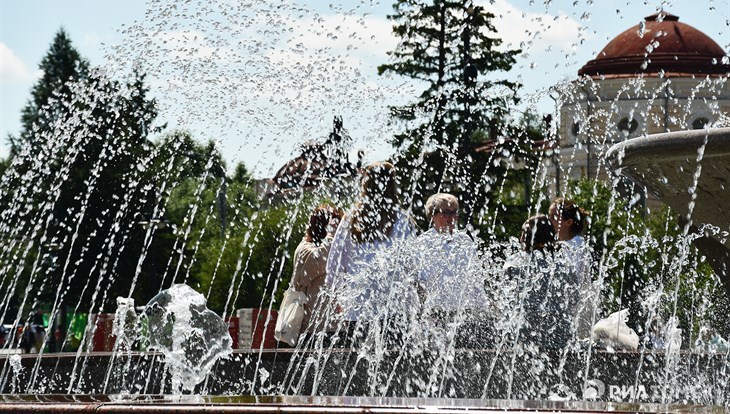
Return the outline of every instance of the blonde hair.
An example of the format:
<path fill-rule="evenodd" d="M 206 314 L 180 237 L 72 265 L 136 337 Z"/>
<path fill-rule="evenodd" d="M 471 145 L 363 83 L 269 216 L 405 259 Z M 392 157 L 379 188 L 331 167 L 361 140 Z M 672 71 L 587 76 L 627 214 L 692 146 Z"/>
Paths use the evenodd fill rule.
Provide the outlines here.
<path fill-rule="evenodd" d="M 447 193 L 438 193 L 429 197 L 426 203 L 425 210 L 427 220 L 431 220 L 436 213 L 443 210 L 446 207 L 450 207 L 454 208 L 458 210 L 459 206 L 458 199 L 454 195 Z"/>
<path fill-rule="evenodd" d="M 359 243 L 383 240 L 390 236 L 397 217 L 398 206 L 397 189 L 394 167 L 390 162 L 377 162 L 365 167 L 361 183 L 361 199 L 352 213 L 351 234 L 355 241 Z"/>

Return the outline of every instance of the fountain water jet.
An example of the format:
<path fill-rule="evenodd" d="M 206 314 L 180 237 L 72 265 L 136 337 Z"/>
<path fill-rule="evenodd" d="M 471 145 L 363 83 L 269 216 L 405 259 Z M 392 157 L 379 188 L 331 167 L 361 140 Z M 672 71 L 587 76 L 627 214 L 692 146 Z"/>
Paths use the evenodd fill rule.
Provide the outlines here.
<path fill-rule="evenodd" d="M 276 350 L 260 349 L 235 351 L 232 357 L 213 366 L 205 384 L 196 387 L 198 377 L 185 388 L 207 394 L 312 394 L 316 397 L 255 397 L 249 398 L 206 397 L 203 402 L 230 406 L 217 408 L 273 410 L 289 405 L 307 405 L 328 410 L 335 406 L 399 409 L 416 406 L 467 407 L 483 410 L 522 408 L 574 410 L 682 410 L 682 405 L 617 405 L 609 403 L 552 402 L 548 398 L 594 399 L 665 402 L 682 401 L 720 405 L 727 404 L 728 359 L 721 354 L 689 354 L 689 362 L 677 360 L 677 353 L 648 351 L 637 354 L 587 351 L 578 342 L 557 353 L 512 346 L 512 331 L 519 331 L 524 321 L 512 317 L 515 306 L 508 298 L 519 290 L 500 277 L 505 257 L 519 249 L 514 243 L 490 241 L 483 246 L 481 259 L 464 272 L 474 284 L 489 274 L 489 293 L 497 293 L 497 347 L 457 348 L 453 340 L 466 323 L 461 313 L 445 329 L 440 342 L 421 339 L 423 319 L 397 326 L 407 343 L 396 350 L 387 344 L 385 327 L 376 323 L 384 313 L 403 308 L 412 292 L 407 272 L 393 274 L 393 269 L 414 268 L 425 252 L 388 251 L 363 278 L 393 285 L 377 310 L 370 315 L 380 330 L 363 331 L 365 346 L 354 350 L 322 345 L 310 349 Z M 243 2 L 235 12 L 217 4 L 199 14 L 193 1 L 182 5 L 161 2 L 151 12 L 155 18 L 130 29 L 129 43 L 119 46 L 116 56 L 134 56 L 140 49 L 162 58 L 162 63 L 142 62 L 163 83 L 164 97 L 190 104 L 179 118 L 196 118 L 241 132 L 247 137 L 263 124 L 276 130 L 268 135 L 285 136 L 292 126 L 310 125 L 312 113 L 328 112 L 322 107 L 308 103 L 310 93 L 322 89 L 326 102 L 377 102 L 383 95 L 403 93 L 398 87 L 373 90 L 362 84 L 356 69 L 343 63 L 341 57 L 328 54 L 326 47 L 316 49 L 316 60 L 290 68 L 281 63 L 277 40 L 294 48 L 268 4 Z M 154 292 L 189 276 L 207 229 L 220 210 L 206 198 L 208 180 L 215 176 L 215 157 L 208 157 L 192 185 L 177 174 L 191 165 L 175 161 L 186 149 L 184 140 L 174 140 L 169 160 L 165 158 L 161 184 L 150 191 L 154 194 L 145 211 L 152 212 L 145 222 L 158 221 L 177 206 L 169 202 L 171 192 L 190 184 L 192 198 L 175 230 L 148 226 L 140 236 L 133 227 L 143 219 L 127 217 L 137 204 L 135 189 L 147 187 L 143 173 L 166 148 L 158 148 L 141 158 L 127 177 L 130 185 L 114 195 L 123 201 L 109 215 L 110 233 L 102 256 L 91 270 L 102 269 L 97 279 L 89 278 L 98 310 L 117 266 L 117 251 L 142 247 L 135 261 L 133 288 L 155 272 L 144 273 L 156 241 L 171 234 L 176 239 L 165 260 L 163 277 L 152 285 Z M 52 355 L 6 359 L 1 380 L 5 392 L 30 392 L 91 394 L 134 394 L 128 397 L 97 397 L 96 409 L 127 409 L 147 398 L 134 396 L 160 393 L 180 387 L 168 384 L 160 353 L 123 350 L 113 355 L 88 353 L 81 347 L 76 355 L 65 358 Z M 230 314 L 246 280 L 262 278 L 275 288 L 284 283 L 288 241 L 298 230 L 299 215 L 310 207 L 310 201 L 298 197 L 279 221 L 284 235 L 275 246 L 257 244 L 267 230 L 257 218 L 267 214 L 263 207 L 242 220 L 244 235 L 232 264 L 231 288 L 223 292 L 223 315 Z M 270 34 L 272 45 L 246 41 L 243 51 L 226 47 L 236 44 L 222 23 L 198 37 L 197 30 L 213 17 Z M 618 256 L 603 259 L 599 281 L 623 259 L 656 242 L 650 237 L 626 238 L 616 243 Z M 544 165 L 533 171 L 524 187 L 538 193 L 537 202 L 526 196 L 530 212 L 541 211 L 548 184 Z M 84 201 L 100 185 L 92 178 L 129 149 L 109 146 L 94 163 L 94 174 L 79 196 Z M 250 271 L 251 249 L 265 248 L 272 257 L 268 272 L 260 275 Z M 504 160 L 495 155 L 494 162 L 510 166 L 501 177 L 484 177 L 479 183 L 504 189 L 509 169 L 517 167 L 511 152 Z M 149 409 L 184 409 L 185 398 L 149 397 Z M 504 204 L 499 204 L 483 216 L 490 233 L 497 233 Z M 40 161 L 25 178 L 28 192 L 47 170 Z M 225 231 L 214 273 L 225 274 L 224 251 L 232 234 Z M 70 129 L 58 128 L 53 143 L 66 143 L 82 136 Z M 194 23 L 181 33 L 167 33 L 176 12 L 180 20 Z M 376 117 L 369 118 L 372 135 L 393 135 Z M 78 279 L 75 264 L 67 259 L 60 270 L 66 279 Z M 84 202 L 68 225 L 77 230 L 90 204 Z M 267 113 L 269 96 L 278 106 L 291 109 L 296 115 Z M 695 220 L 701 209 L 694 190 L 687 204 Z M 255 109 L 224 99 L 252 95 Z M 271 291 L 261 296 L 259 308 L 276 308 Z M 313 198 L 333 198 L 345 206 L 347 199 L 320 189 Z M 337 84 L 319 86 L 308 76 L 316 72 Z M 249 70 L 241 75 L 242 69 L 217 65 L 229 61 L 245 61 Z M 212 184 L 216 200 L 226 196 L 225 182 Z M 161 343 L 181 339 L 168 336 L 169 326 L 153 338 Z M 52 237 L 42 227 L 32 233 L 43 244 Z M 694 152 L 702 157 L 702 174 L 713 167 L 705 153 Z M 33 364 L 31 388 L 19 386 Z M 287 82 L 278 82 L 277 69 L 294 74 Z M 9 221 L 2 228 L 19 235 L 15 222 Z M 53 223 L 53 216 L 38 214 L 39 223 Z M 246 8 L 254 10 L 261 19 L 247 20 Z M 80 359 L 84 366 L 76 384 L 73 379 Z M 664 390 L 659 397 L 646 391 L 652 385 Z M 73 152 L 61 156 L 61 165 L 79 155 Z M 7 211 L 22 212 L 22 202 L 15 202 Z M 12 258 L 15 251 L 6 245 L 2 258 Z M 195 62 L 189 57 L 204 54 L 213 49 L 210 56 Z M 64 281 L 58 287 L 59 301 L 66 295 Z M 23 397 L 8 396 L 8 409 L 18 409 L 11 402 Z M 10 273 L 24 271 L 23 265 L 5 268 Z M 371 395 L 382 399 L 351 398 L 347 395 Z M 60 397 L 88 402 L 86 396 Z M 296 10 L 291 3 L 282 4 L 282 10 Z M 689 182 L 684 189 L 698 189 L 697 183 Z M 56 179 L 63 181 L 67 172 L 63 168 Z M 435 396 L 451 396 L 452 400 L 425 398 Z M 671 393 L 666 392 L 669 385 L 681 387 Z M 691 272 L 680 264 L 668 267 Z M 72 150 L 81 151 L 81 143 L 73 143 Z M 197 224 L 204 223 L 202 232 L 193 231 Z M 199 99 L 210 88 L 211 98 Z M 268 316 L 258 323 L 273 324 Z M 121 58 L 116 64 L 123 66 L 129 61 Z M 85 330 L 87 343 L 94 334 Z M 626 93 L 641 82 L 623 88 Z M 208 296 L 217 295 L 210 284 Z M 197 47 L 182 51 L 190 42 Z M 252 63 L 265 61 L 263 69 Z M 506 200 L 515 196 L 499 192 Z M 21 223 L 36 224 L 27 217 Z M 411 196 L 415 208 L 420 200 Z M 331 399 L 317 395 L 340 395 Z M 612 206 L 620 204 L 613 195 Z M 498 397 L 512 401 L 487 400 Z M 689 228 L 684 236 L 694 237 Z M 160 39 L 150 33 L 164 33 Z"/>

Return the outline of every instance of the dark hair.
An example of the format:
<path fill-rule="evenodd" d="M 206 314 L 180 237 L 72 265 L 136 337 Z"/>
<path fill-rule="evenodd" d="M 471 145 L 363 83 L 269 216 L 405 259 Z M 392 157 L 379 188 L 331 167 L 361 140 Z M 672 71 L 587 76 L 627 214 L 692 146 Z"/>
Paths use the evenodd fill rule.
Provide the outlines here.
<path fill-rule="evenodd" d="M 554 200 L 552 204 L 560 214 L 561 218 L 563 221 L 571 219 L 574 220 L 569 229 L 572 236 L 582 234 L 590 217 L 590 212 L 580 207 L 572 200 L 559 197 Z"/>
<path fill-rule="evenodd" d="M 327 227 L 331 219 L 334 218 L 340 219 L 342 216 L 342 212 L 334 206 L 327 204 L 323 204 L 314 209 L 309 219 L 309 222 L 305 233 L 307 240 L 318 245 L 323 241 L 327 234 Z"/>
<path fill-rule="evenodd" d="M 375 162 L 364 169 L 361 185 L 361 200 L 356 206 L 352 215 L 351 234 L 355 241 L 360 243 L 386 239 L 390 234 L 397 218 L 398 204 L 396 178 L 393 164 L 386 162 Z"/>
<path fill-rule="evenodd" d="M 537 215 L 527 219 L 522 226 L 520 241 L 525 252 L 531 252 L 535 250 L 544 250 L 553 251 L 555 247 L 555 231 L 549 218 L 545 215 Z"/>

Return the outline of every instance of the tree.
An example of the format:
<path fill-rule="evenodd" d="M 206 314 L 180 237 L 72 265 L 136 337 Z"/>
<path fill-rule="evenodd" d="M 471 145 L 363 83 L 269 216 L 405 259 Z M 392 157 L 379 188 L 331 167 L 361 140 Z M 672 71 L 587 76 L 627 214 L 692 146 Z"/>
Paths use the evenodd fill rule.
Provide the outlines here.
<path fill-rule="evenodd" d="M 534 187 L 535 174 L 539 171 L 539 160 L 543 150 L 542 145 L 546 135 L 545 130 L 546 126 L 536 114 L 528 110 L 513 124 L 508 127 L 512 133 L 512 139 L 497 143 L 487 142 L 484 148 L 490 148 L 492 156 L 490 160 L 499 163 L 491 166 L 491 176 L 486 176 L 484 182 L 490 188 L 484 192 L 489 194 L 482 206 L 482 211 L 476 215 L 475 225 L 485 239 L 502 240 L 520 234 L 522 225 L 528 216 L 535 213 L 532 209 L 540 195 Z"/>
<path fill-rule="evenodd" d="M 308 216 L 314 205 L 318 205 L 321 200 L 310 196 L 284 201 L 273 207 L 261 208 L 254 190 L 253 180 L 243 164 L 239 164 L 226 179 L 225 203 L 228 207 L 224 210 L 219 208 L 221 196 L 221 179 L 214 178 L 208 183 L 202 183 L 199 177 L 183 183 L 171 192 L 167 215 L 173 223 L 192 223 L 189 235 L 188 253 L 183 262 L 184 271 L 177 275 L 176 281 L 188 283 L 207 297 L 209 307 L 220 314 L 230 314 L 236 309 L 243 307 L 249 308 L 268 307 L 274 297 L 280 298 L 291 276 L 293 253 L 302 237 Z M 226 210 L 225 224 L 221 233 L 222 214 Z M 203 188 L 196 198 L 192 187 Z M 189 209 L 190 205 L 197 205 L 197 210 L 193 215 Z M 167 279 L 172 280 L 172 274 Z"/>
<path fill-rule="evenodd" d="M 88 64 L 73 47 L 63 29 L 56 36 L 41 65 L 44 74 L 32 90 L 32 97 L 23 112 L 23 128 L 18 139 L 11 139 L 14 147 L 12 162 L 3 178 L 0 193 L 3 202 L 2 223 L 9 237 L 23 241 L 27 247 L 21 249 L 21 257 L 30 264 L 3 278 L 6 296 L 15 297 L 18 316 L 43 303 L 57 310 L 69 304 L 72 311 L 95 312 L 114 300 L 119 291 L 109 290 L 109 286 L 133 278 L 137 252 L 128 241 L 134 239 L 138 214 L 148 202 L 151 177 L 145 175 L 145 167 L 151 163 L 151 144 L 146 137 L 156 130 L 151 126 L 157 115 L 155 100 L 149 98 L 143 75 L 135 72 L 128 83 L 107 78 L 103 72 L 89 69 Z M 14 314 L 4 306 L 3 317 Z M 5 249 L 0 255 L 9 255 L 13 251 Z"/>
<path fill-rule="evenodd" d="M 395 136 L 391 143 L 400 152 L 397 163 L 402 173 L 402 184 L 415 198 L 441 190 L 449 190 L 460 194 L 468 222 L 475 211 L 479 211 L 485 199 L 485 192 L 481 190 L 481 177 L 492 173 L 493 155 L 501 153 L 501 147 L 492 152 L 477 151 L 476 136 L 486 136 L 490 142 L 499 142 L 500 137 L 514 135 L 507 125 L 511 105 L 518 103 L 517 84 L 506 80 L 494 80 L 493 72 L 510 70 L 520 50 L 498 51 L 502 40 L 491 36 L 497 32 L 491 22 L 495 16 L 468 0 L 398 0 L 394 6 L 394 13 L 388 17 L 396 23 L 392 31 L 402 39 L 399 46 L 389 53 L 392 63 L 381 65 L 378 69 L 380 75 L 392 73 L 426 83 L 426 88 L 415 102 L 404 106 L 391 108 L 393 118 L 410 124 L 404 132 Z"/>
<path fill-rule="evenodd" d="M 225 165 L 220 153 L 213 142 L 199 143 L 188 132 L 174 131 L 163 138 L 157 145 L 158 150 L 151 173 L 158 177 L 156 190 L 162 192 L 154 195 L 155 204 L 147 206 L 145 217 L 164 221 L 167 225 L 165 231 L 159 232 L 151 242 L 147 256 L 144 261 L 139 285 L 133 292 L 135 299 L 145 302 L 161 290 L 167 288 L 173 283 L 187 283 L 197 289 L 200 285 L 200 277 L 194 270 L 195 263 L 200 260 L 200 252 L 206 252 L 206 246 L 221 238 L 226 226 L 224 214 L 227 203 L 221 204 L 221 200 L 226 197 L 227 179 L 225 173 Z"/>
<path fill-rule="evenodd" d="M 208 306 L 218 312 L 230 314 L 234 310 L 242 307 L 247 308 L 268 307 L 274 298 L 280 303 L 281 295 L 288 285 L 292 271 L 294 251 L 302 238 L 307 219 L 311 209 L 311 200 L 299 200 L 293 203 L 285 203 L 279 206 L 259 211 L 251 211 L 233 217 L 226 239 L 214 240 L 204 246 L 207 250 L 198 262 L 198 272 L 202 281 L 202 286 L 209 294 Z"/>
<path fill-rule="evenodd" d="M 53 168 L 59 171 L 67 171 L 67 179 L 51 183 L 41 180 L 39 188 L 58 188 L 51 212 L 53 220 L 46 234 L 60 245 L 59 255 L 65 258 L 65 274 L 60 275 L 62 282 L 65 276 L 70 288 L 70 299 L 84 310 L 113 303 L 116 296 L 126 296 L 126 290 L 111 291 L 105 290 L 94 300 L 94 278 L 106 279 L 111 286 L 114 279 L 127 280 L 132 277 L 137 253 L 130 248 L 114 249 L 110 248 L 133 235 L 137 218 L 151 196 L 145 188 L 154 183 L 154 178 L 145 175 L 141 166 L 150 163 L 152 144 L 146 138 L 152 130 L 150 126 L 157 114 L 154 101 L 147 98 L 148 91 L 144 85 L 144 76 L 135 73 L 132 82 L 124 84 L 106 78 L 100 74 L 92 73 L 87 80 L 72 89 L 67 116 L 69 120 L 64 126 L 55 128 L 54 134 L 60 133 L 62 140 L 53 157 Z M 119 223 L 127 226 L 121 232 L 114 229 Z M 49 139 L 49 147 L 55 141 Z"/>
<path fill-rule="evenodd" d="M 89 72 L 89 64 L 73 46 L 65 30 L 61 28 L 56 34 L 48 52 L 42 60 L 39 67 L 43 74 L 31 91 L 31 98 L 23 109 L 21 116 L 22 128 L 19 137 L 9 136 L 10 150 L 10 156 L 12 157 L 18 154 L 24 145 L 31 145 L 37 148 L 43 144 L 37 141 L 41 136 L 38 131 L 48 130 L 53 119 L 49 115 L 54 112 L 58 113 L 63 110 L 59 105 L 70 96 L 70 82 L 87 79 Z M 47 107 L 50 103 L 52 107 Z"/>
<path fill-rule="evenodd" d="M 603 278 L 603 316 L 621 309 L 630 309 L 630 318 L 628 323 L 641 337 L 653 316 L 658 315 L 665 323 L 672 316 L 676 317 L 683 334 L 683 343 L 693 345 L 701 325 L 708 326 L 725 336 L 730 330 L 725 318 L 717 318 L 727 306 L 728 299 L 720 282 L 705 259 L 689 241 L 691 237 L 685 235 L 674 214 L 666 208 L 643 215 L 612 190 L 605 181 L 582 179 L 568 183 L 567 193 L 582 207 L 590 211 L 591 216 L 585 237 L 592 246 L 597 267 L 594 273 Z"/>

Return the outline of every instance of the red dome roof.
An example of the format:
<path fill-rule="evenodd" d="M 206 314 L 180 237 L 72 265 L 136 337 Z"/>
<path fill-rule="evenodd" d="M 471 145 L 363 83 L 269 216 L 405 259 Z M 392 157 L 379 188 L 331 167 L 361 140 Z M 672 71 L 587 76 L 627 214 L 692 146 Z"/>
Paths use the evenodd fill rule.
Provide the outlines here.
<path fill-rule="evenodd" d="M 650 75 L 655 75 L 662 71 L 667 74 L 726 74 L 730 72 L 730 65 L 722 63 L 725 52 L 716 42 L 702 32 L 689 25 L 680 22 L 678 17 L 664 12 L 660 12 L 645 18 L 645 22 L 629 29 L 620 34 L 608 43 L 595 59 L 588 62 L 577 73 L 593 77 L 619 75 L 634 75 L 642 73 Z"/>

